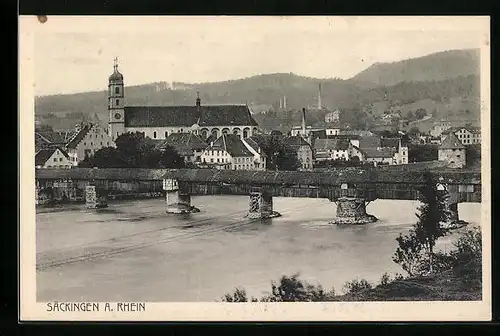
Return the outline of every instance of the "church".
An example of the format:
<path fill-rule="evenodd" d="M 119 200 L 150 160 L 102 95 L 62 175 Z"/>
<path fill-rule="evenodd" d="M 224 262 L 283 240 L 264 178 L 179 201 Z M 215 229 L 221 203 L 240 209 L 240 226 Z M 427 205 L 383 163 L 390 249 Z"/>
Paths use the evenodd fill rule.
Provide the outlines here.
<path fill-rule="evenodd" d="M 250 137 L 258 132 L 258 125 L 252 116 L 250 110 L 247 105 L 202 105 L 201 100 L 198 95 L 196 103 L 191 106 L 125 106 L 124 77 L 118 70 L 117 58 L 114 64 L 114 71 L 109 78 L 108 90 L 109 134 L 114 141 L 121 134 L 129 132 L 141 132 L 152 139 L 166 139 L 171 133 L 188 133 L 192 132 L 198 135 L 204 140 L 211 136 L 217 139 L 223 134 L 234 134 L 242 138 Z"/>

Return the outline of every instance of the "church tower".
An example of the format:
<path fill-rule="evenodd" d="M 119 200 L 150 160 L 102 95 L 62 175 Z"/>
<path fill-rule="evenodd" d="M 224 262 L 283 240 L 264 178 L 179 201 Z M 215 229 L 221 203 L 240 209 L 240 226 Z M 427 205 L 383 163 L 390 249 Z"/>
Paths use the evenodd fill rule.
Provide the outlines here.
<path fill-rule="evenodd" d="M 124 87 L 123 76 L 118 70 L 118 61 L 115 57 L 114 64 L 114 71 L 109 78 L 108 87 L 108 101 L 109 123 L 109 135 L 114 141 L 121 134 L 125 132 L 124 121 Z"/>

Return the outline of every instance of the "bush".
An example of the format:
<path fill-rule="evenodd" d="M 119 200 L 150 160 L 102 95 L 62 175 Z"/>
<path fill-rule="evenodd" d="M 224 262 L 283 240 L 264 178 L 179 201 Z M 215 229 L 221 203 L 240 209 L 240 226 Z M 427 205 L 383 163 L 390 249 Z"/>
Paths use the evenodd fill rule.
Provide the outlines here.
<path fill-rule="evenodd" d="M 235 288 L 234 292 L 232 293 L 225 294 L 223 298 L 222 299 L 223 302 L 248 302 L 248 300 L 247 295 L 245 290 L 241 288 Z M 251 302 L 255 302 L 258 301 L 254 298 L 252 298 Z"/>
<path fill-rule="evenodd" d="M 329 292 L 324 290 L 322 286 L 314 286 L 298 279 L 299 275 L 298 273 L 290 277 L 282 276 L 278 284 L 274 282 L 271 283 L 271 294 L 267 296 L 263 297 L 261 301 L 268 302 L 291 302 L 324 301 L 328 301 L 328 298 L 334 296 L 334 289 Z"/>
<path fill-rule="evenodd" d="M 351 281 L 344 284 L 343 289 L 344 294 L 351 294 L 358 293 L 362 291 L 372 289 L 372 285 L 365 279 L 361 279 L 361 280 L 356 279 Z"/>
<path fill-rule="evenodd" d="M 335 296 L 334 288 L 329 291 L 325 291 L 321 285 L 315 286 L 304 281 L 298 279 L 299 274 L 295 274 L 291 276 L 282 276 L 278 283 L 275 282 L 271 282 L 271 293 L 262 297 L 259 301 L 264 302 L 321 302 L 332 301 Z M 225 294 L 221 301 L 225 302 L 249 302 L 245 289 L 237 288 L 231 293 Z M 250 302 L 259 302 L 257 298 L 252 297 Z"/>
<path fill-rule="evenodd" d="M 386 271 L 381 277 L 380 281 L 380 285 L 386 285 L 391 282 L 391 280 L 390 276 Z"/>
<path fill-rule="evenodd" d="M 456 249 L 450 253 L 453 265 L 453 271 L 455 275 L 461 278 L 465 284 L 481 287 L 482 279 L 482 237 L 480 227 L 473 227 L 467 229 L 457 240 L 454 244 Z"/>
<path fill-rule="evenodd" d="M 408 235 L 404 235 L 400 234 L 396 239 L 398 243 L 398 246 L 393 257 L 393 261 L 401 266 L 404 271 L 406 271 L 409 276 L 413 276 L 419 274 L 419 264 L 423 258 L 423 250 L 422 245 L 417 241 L 415 230 L 410 230 Z"/>

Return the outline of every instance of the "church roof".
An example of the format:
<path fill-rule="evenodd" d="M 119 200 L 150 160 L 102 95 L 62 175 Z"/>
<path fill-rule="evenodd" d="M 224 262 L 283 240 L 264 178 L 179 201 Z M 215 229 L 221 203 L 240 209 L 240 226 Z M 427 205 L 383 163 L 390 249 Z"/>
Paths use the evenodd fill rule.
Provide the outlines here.
<path fill-rule="evenodd" d="M 209 126 L 259 126 L 251 115 L 250 111 L 246 105 L 208 105 L 199 107 L 195 106 L 129 106 L 125 107 L 125 127 L 189 127 L 197 123 L 200 127 Z"/>
<path fill-rule="evenodd" d="M 443 141 L 439 147 L 439 149 L 465 149 L 465 147 L 460 141 L 454 133 L 450 133 Z"/>
<path fill-rule="evenodd" d="M 109 80 L 110 81 L 123 81 L 123 76 L 116 68 L 113 73 L 110 75 Z"/>
<path fill-rule="evenodd" d="M 236 157 L 243 157 L 254 156 L 247 148 L 238 135 L 232 134 L 223 134 L 206 149 L 209 150 L 220 150 L 227 151 L 231 156 Z"/>

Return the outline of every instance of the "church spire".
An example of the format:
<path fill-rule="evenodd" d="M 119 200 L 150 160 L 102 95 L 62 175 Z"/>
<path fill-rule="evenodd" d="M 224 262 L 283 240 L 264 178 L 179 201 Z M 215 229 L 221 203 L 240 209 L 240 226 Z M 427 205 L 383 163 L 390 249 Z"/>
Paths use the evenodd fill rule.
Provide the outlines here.
<path fill-rule="evenodd" d="M 118 68 L 118 59 L 116 56 L 114 59 L 114 71 L 117 72 Z"/>
<path fill-rule="evenodd" d="M 201 100 L 199 95 L 199 91 L 197 91 L 196 106 L 199 107 L 201 106 Z"/>

